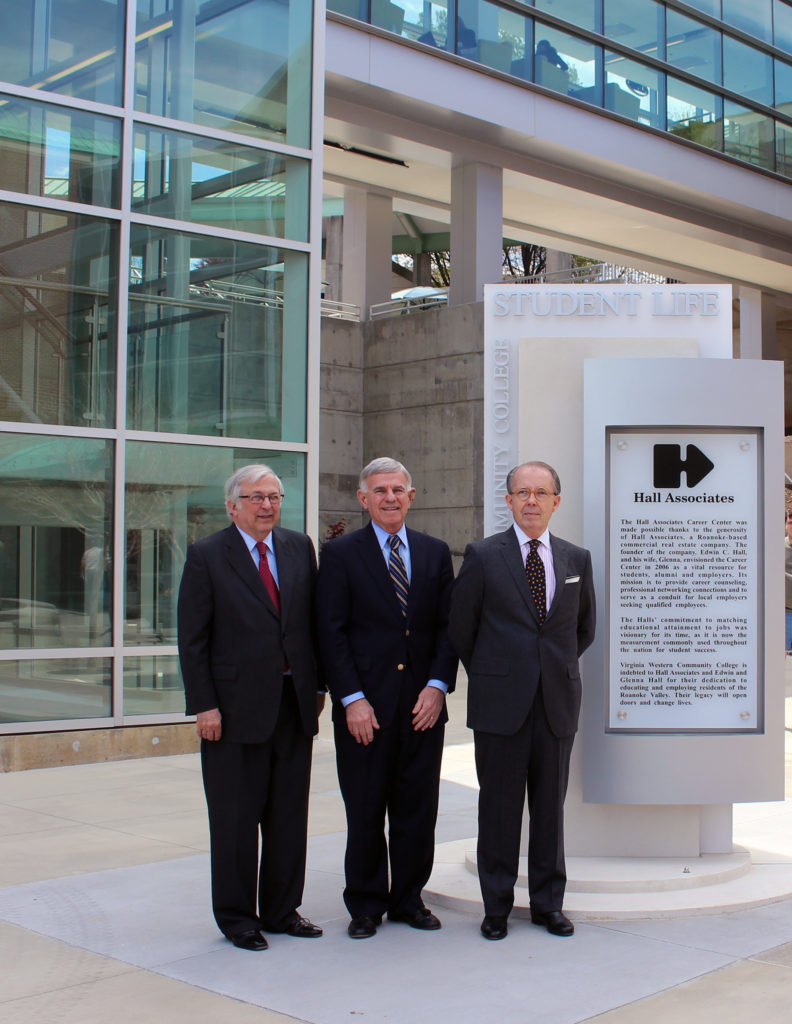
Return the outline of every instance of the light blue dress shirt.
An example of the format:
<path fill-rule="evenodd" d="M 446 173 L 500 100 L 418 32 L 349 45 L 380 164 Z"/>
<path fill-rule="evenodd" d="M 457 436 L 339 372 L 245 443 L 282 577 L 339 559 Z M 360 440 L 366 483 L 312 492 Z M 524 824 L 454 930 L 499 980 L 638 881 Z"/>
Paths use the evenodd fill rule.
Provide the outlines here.
<path fill-rule="evenodd" d="M 411 560 L 406 528 L 404 523 L 396 535 L 400 538 L 399 554 L 403 562 L 408 579 L 411 583 Z M 391 556 L 390 538 L 392 535 L 372 521 L 371 523 L 379 544 L 387 567 Z M 346 707 L 353 702 L 365 698 L 365 693 L 360 690 L 341 699 L 342 706 Z M 448 685 L 441 680 L 429 679 L 427 685 L 438 688 L 444 693 L 448 692 Z"/>

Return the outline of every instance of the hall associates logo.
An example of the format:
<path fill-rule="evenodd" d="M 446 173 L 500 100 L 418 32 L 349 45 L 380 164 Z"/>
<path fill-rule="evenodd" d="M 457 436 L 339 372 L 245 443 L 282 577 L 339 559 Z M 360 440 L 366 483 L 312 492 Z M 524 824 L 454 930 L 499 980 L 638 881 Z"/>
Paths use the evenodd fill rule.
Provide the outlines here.
<path fill-rule="evenodd" d="M 682 446 L 678 444 L 658 444 L 653 445 L 653 492 L 634 491 L 634 502 L 639 503 L 709 503 L 718 504 L 735 502 L 734 496 L 707 492 L 691 493 L 681 493 L 683 474 L 687 491 L 692 491 L 702 482 L 715 467 L 712 460 L 693 443 L 686 444 L 685 458 L 682 457 Z"/>

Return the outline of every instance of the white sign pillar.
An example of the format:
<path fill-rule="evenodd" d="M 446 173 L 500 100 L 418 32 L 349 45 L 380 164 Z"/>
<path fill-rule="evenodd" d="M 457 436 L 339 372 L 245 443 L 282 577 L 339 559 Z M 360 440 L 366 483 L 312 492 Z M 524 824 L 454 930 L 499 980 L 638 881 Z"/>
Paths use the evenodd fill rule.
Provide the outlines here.
<path fill-rule="evenodd" d="M 682 736 L 693 758 L 684 762 L 700 786 L 668 770 L 676 755 L 677 723 L 667 721 L 648 736 L 610 725 L 611 683 L 604 662 L 612 642 L 610 618 L 611 552 L 615 534 L 606 530 L 606 510 L 629 494 L 627 476 L 609 478 L 606 454 L 611 431 L 615 445 L 626 427 L 644 444 L 694 444 L 706 452 L 713 427 L 754 448 L 746 455 L 752 466 L 745 480 L 742 465 L 732 487 L 722 478 L 717 492 L 756 502 L 755 516 L 764 517 L 782 483 L 781 378 L 777 366 L 751 360 L 733 363 L 731 287 L 716 285 L 587 285 L 491 286 L 485 287 L 485 534 L 508 528 L 511 518 L 504 501 L 506 472 L 515 464 L 534 457 L 552 463 L 560 474 L 563 500 L 552 521 L 553 532 L 592 549 L 598 595 L 598 638 L 583 662 L 584 702 L 581 733 L 575 744 L 566 810 L 567 853 L 582 856 L 687 856 L 731 850 L 731 803 L 740 800 L 775 799 L 783 789 L 783 756 L 776 758 L 784 711 L 777 679 L 783 667 L 772 652 L 783 643 L 780 577 L 767 576 L 748 589 L 749 621 L 764 631 L 755 652 L 746 647 L 737 669 L 730 668 L 727 687 L 748 685 L 748 702 L 761 721 L 741 719 L 742 699 L 718 697 L 701 681 L 696 691 L 729 708 L 739 704 L 736 728 L 730 732 L 713 715 L 708 736 L 692 730 Z M 739 784 L 736 765 L 722 786 L 714 780 L 737 739 L 753 757 L 761 752 L 756 769 Z M 743 388 L 760 396 L 750 409 L 736 401 L 736 383 L 725 390 L 718 370 L 766 374 Z M 768 528 L 745 527 L 747 548 L 780 564 L 780 527 L 775 550 Z M 584 367 L 601 367 L 596 401 L 604 421 L 590 421 L 591 384 L 584 385 Z M 730 642 L 725 626 L 697 639 L 701 648 L 709 641 L 713 656 Z M 712 446 L 713 462 L 727 473 L 726 438 L 719 436 Z M 677 642 L 668 623 L 656 624 L 650 633 L 660 632 L 667 648 Z M 710 537 L 699 526 L 694 541 L 699 560 Z M 667 791 L 658 790 L 652 781 L 673 775 L 677 782 Z M 757 480 L 758 468 L 778 464 L 778 484 L 772 472 Z M 631 488 L 650 494 L 656 490 L 652 476 L 644 486 Z M 743 682 L 743 660 L 757 687 Z M 685 671 L 683 653 L 676 651 L 678 671 Z M 711 703 L 702 696 L 678 699 Z M 650 706 L 667 715 L 667 704 Z M 659 429 L 666 440 L 651 437 Z M 624 402 L 635 414 L 627 418 Z M 679 460 L 690 458 L 686 447 Z"/>

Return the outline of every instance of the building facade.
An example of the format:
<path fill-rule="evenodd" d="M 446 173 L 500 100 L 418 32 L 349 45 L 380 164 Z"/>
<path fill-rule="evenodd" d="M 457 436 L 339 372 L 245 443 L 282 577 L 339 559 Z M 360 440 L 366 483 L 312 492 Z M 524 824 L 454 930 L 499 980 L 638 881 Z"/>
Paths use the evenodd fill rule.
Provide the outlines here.
<path fill-rule="evenodd" d="M 316 514 L 315 457 L 317 425 L 307 397 L 317 388 L 318 333 L 319 247 L 320 169 L 314 170 L 316 140 L 321 138 L 321 89 L 316 117 L 313 0 L 31 0 L 22 4 L 2 0 L 0 21 L 0 398 L 0 731 L 7 733 L 183 721 L 183 697 L 176 656 L 176 597 L 187 544 L 226 523 L 221 486 L 234 469 L 248 462 L 267 462 L 285 481 L 284 524 L 300 529 Z"/>
<path fill-rule="evenodd" d="M 176 656 L 175 601 L 187 543 L 225 525 L 221 483 L 241 463 L 265 460 L 285 479 L 284 524 L 316 535 L 355 524 L 354 481 L 361 462 L 386 451 L 405 459 L 420 481 L 415 524 L 445 536 L 459 552 L 481 527 L 481 297 L 483 284 L 501 279 L 503 238 L 638 267 L 677 280 L 729 282 L 738 298 L 737 354 L 784 359 L 792 348 L 792 4 L 784 0 L 445 0 L 327 0 L 235 0 L 0 0 L 0 737 L 182 723 L 183 699 Z M 368 322 L 371 305 L 391 298 L 391 257 L 408 235 L 417 258 L 446 239 L 451 255 L 451 308 L 390 322 Z M 320 300 L 333 264 L 338 299 L 357 307 L 363 324 L 325 321 L 320 387 Z"/>

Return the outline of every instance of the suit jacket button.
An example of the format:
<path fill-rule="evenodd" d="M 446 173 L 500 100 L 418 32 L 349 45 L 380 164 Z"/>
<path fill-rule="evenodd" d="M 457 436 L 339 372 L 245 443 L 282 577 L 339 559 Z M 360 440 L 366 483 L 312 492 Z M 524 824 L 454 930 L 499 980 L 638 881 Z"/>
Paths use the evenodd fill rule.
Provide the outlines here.
<path fill-rule="evenodd" d="M 403 671 L 405 666 L 401 663 L 397 665 L 397 670 L 399 671 Z"/>

